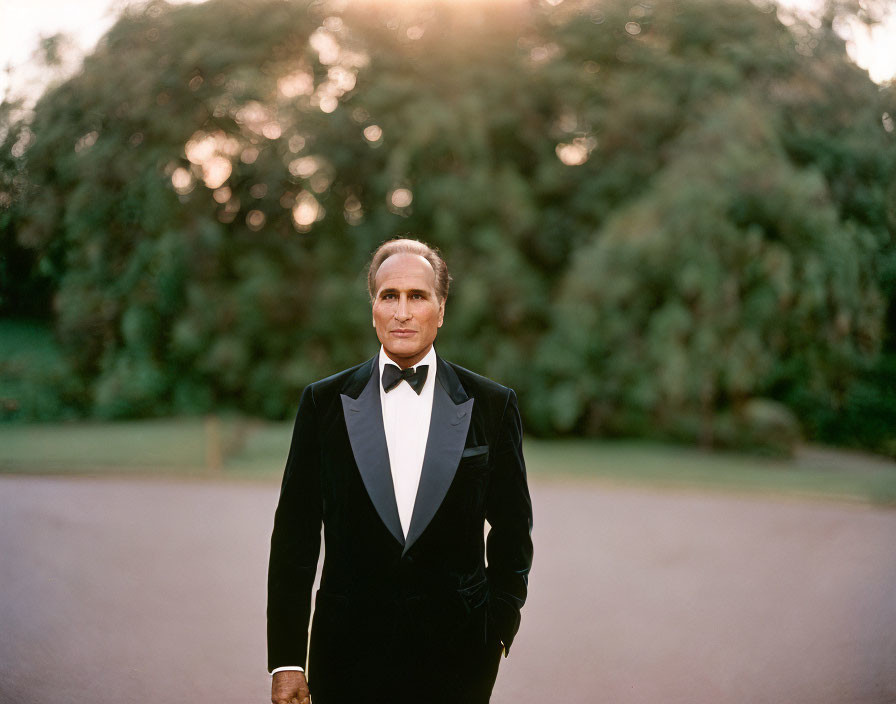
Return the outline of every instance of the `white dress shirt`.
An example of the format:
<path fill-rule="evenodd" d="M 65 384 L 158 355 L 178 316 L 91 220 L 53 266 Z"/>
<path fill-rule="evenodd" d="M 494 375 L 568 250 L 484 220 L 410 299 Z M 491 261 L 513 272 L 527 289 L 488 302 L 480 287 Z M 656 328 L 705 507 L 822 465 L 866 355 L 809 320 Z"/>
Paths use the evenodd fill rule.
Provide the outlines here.
<path fill-rule="evenodd" d="M 379 385 L 383 422 L 397 506 L 402 529 L 405 537 L 409 529 L 422 469 L 431 417 L 432 406 L 436 377 L 436 354 L 433 346 L 417 365 L 429 365 L 425 383 L 419 396 L 404 379 L 388 393 L 384 390 L 381 382 L 383 370 L 386 364 L 398 365 L 389 358 L 381 345 L 379 356 Z M 274 669 L 271 674 L 281 671 L 305 671 L 301 666 L 285 666 Z"/>
<path fill-rule="evenodd" d="M 436 371 L 436 354 L 432 346 L 428 353 L 416 366 L 425 365 L 429 367 L 425 383 L 419 396 L 407 382 L 403 381 L 387 393 L 380 382 L 380 396 L 384 428 L 387 444 L 395 497 L 403 533 L 407 537 L 422 469 L 431 417 Z M 386 363 L 396 365 L 386 354 L 382 347 L 379 357 L 380 379 Z"/>

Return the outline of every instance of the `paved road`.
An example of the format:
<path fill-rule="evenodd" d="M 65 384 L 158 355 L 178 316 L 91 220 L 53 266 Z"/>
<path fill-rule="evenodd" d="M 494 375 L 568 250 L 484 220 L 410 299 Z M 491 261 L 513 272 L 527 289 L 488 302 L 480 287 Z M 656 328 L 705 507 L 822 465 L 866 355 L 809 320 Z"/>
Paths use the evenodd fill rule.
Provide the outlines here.
<path fill-rule="evenodd" d="M 849 704 L 896 702 L 896 511 L 846 505 L 687 492 L 655 492 L 589 483 L 533 483 L 536 522 L 536 558 L 521 633 L 499 676 L 494 704 L 702 703 Z M 267 544 L 277 492 L 276 485 L 177 481 L 0 477 L 0 701 L 21 704 L 103 704 L 207 702 L 242 704 L 269 701 L 269 679 L 264 671 L 264 593 Z"/>

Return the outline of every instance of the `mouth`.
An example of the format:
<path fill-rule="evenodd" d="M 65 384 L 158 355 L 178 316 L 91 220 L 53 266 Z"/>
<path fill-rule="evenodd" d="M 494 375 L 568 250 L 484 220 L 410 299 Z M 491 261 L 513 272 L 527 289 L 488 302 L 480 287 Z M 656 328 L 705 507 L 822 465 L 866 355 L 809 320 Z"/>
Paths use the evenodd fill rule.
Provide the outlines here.
<path fill-rule="evenodd" d="M 390 334 L 394 336 L 403 338 L 410 337 L 416 334 L 416 330 L 402 329 L 395 329 L 390 331 Z"/>

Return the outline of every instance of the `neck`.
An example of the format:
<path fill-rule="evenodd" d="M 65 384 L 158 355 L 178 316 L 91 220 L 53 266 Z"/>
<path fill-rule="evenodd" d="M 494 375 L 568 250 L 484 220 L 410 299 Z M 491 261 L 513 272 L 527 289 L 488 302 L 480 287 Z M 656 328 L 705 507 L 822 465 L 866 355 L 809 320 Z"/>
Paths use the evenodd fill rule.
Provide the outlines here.
<path fill-rule="evenodd" d="M 402 369 L 413 367 L 423 359 L 429 352 L 432 347 L 431 343 L 427 348 L 416 355 L 412 357 L 394 357 L 389 351 L 384 349 L 386 356 Z"/>

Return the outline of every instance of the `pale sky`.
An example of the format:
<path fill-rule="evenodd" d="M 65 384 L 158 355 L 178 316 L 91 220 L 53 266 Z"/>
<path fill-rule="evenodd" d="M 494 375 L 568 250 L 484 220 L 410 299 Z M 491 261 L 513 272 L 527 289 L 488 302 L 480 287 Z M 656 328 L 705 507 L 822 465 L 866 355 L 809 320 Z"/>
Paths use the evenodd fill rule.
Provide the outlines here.
<path fill-rule="evenodd" d="M 114 22 L 116 10 L 127 4 L 127 0 L 0 0 L 0 98 L 4 95 L 8 87 L 7 77 L 2 71 L 8 65 L 26 68 L 40 36 L 63 32 L 71 36 L 82 51 L 89 51 Z M 881 83 L 896 76 L 896 11 L 893 11 L 884 25 L 876 26 L 872 35 L 857 25 L 851 28 L 853 34 L 850 53 L 854 61 L 868 70 L 873 80 Z M 819 0 L 779 0 L 779 4 L 796 8 L 817 6 Z M 194 2 L 199 0 L 173 0 L 177 2 Z"/>
<path fill-rule="evenodd" d="M 40 36 L 64 32 L 70 35 L 82 49 L 91 49 L 100 37 L 113 23 L 114 17 L 110 11 L 111 0 L 83 0 L 63 2 L 56 0 L 0 0 L 0 70 L 4 71 L 0 76 L 0 96 L 4 95 L 9 83 L 5 72 L 6 66 L 20 67 L 28 63 Z"/>
<path fill-rule="evenodd" d="M 0 75 L 0 98 L 4 95 L 8 87 L 8 80 L 4 72 L 8 65 L 26 68 L 41 35 L 48 36 L 61 32 L 69 35 L 83 52 L 88 53 L 94 47 L 101 36 L 113 25 L 119 9 L 128 4 L 127 0 L 0 0 Z M 198 0 L 168 0 L 175 3 Z"/>

